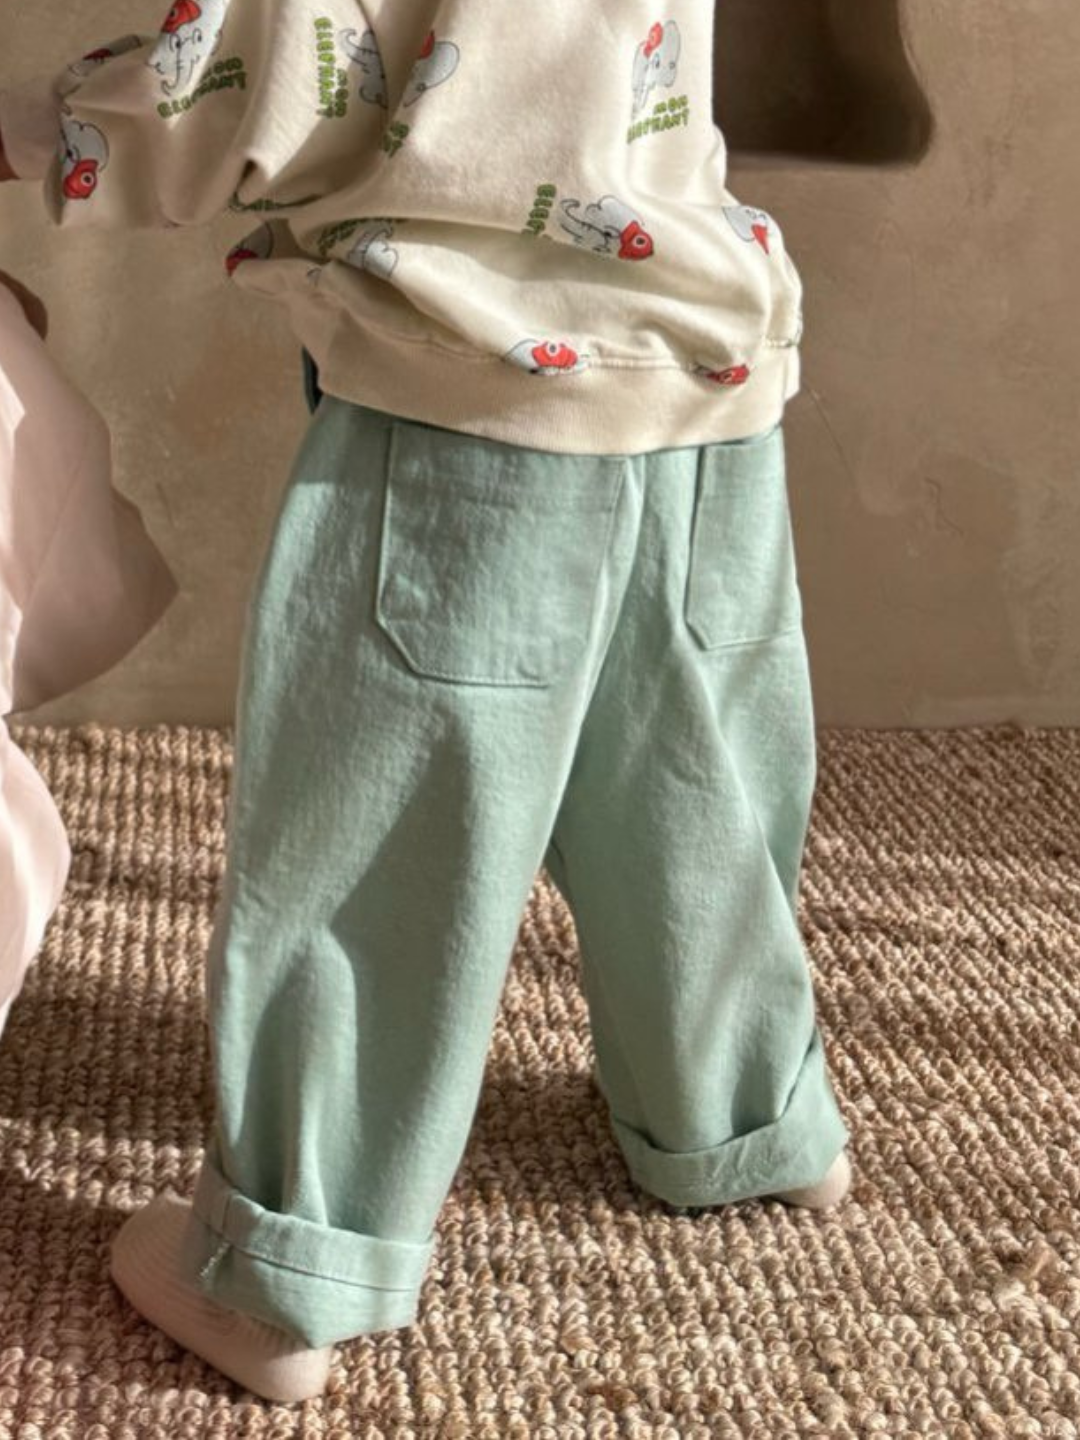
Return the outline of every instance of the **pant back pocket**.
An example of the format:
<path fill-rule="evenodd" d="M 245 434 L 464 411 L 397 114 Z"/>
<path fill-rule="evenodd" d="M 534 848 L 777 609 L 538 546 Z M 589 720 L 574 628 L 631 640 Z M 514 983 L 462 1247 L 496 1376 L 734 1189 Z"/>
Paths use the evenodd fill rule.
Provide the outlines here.
<path fill-rule="evenodd" d="M 802 617 L 787 492 L 783 433 L 779 426 L 751 440 L 703 446 L 700 453 L 685 601 L 685 620 L 697 643 L 707 650 L 766 641 L 801 626 Z"/>
<path fill-rule="evenodd" d="M 375 621 L 416 674 L 434 679 L 473 684 L 542 687 L 561 677 L 582 655 L 588 642 L 604 559 L 623 476 L 622 462 L 617 456 L 565 454 L 526 449 L 419 423 L 394 420 L 388 442 Z"/>

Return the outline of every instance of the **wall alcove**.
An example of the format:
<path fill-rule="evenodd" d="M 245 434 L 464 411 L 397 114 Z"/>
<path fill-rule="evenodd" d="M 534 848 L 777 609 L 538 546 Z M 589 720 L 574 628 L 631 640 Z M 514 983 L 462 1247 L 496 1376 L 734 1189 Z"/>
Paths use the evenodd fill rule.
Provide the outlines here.
<path fill-rule="evenodd" d="M 931 107 L 915 72 L 905 39 L 906 0 L 719 0 L 716 25 L 715 94 L 716 119 L 732 152 L 796 156 L 840 163 L 898 165 L 918 163 L 929 147 L 933 129 Z"/>

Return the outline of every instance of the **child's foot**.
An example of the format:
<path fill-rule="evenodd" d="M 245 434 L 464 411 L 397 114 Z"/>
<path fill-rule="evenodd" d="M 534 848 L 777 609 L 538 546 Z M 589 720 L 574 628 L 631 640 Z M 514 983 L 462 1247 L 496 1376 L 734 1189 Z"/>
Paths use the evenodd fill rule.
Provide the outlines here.
<path fill-rule="evenodd" d="M 189 1202 L 172 1195 L 160 1195 L 126 1221 L 112 1242 L 111 1275 L 117 1286 L 140 1314 L 180 1344 L 253 1393 L 270 1400 L 292 1403 L 322 1394 L 326 1386 L 334 1347 L 308 1349 L 278 1328 L 219 1305 L 183 1276 L 179 1261 L 182 1239 L 191 1209 Z"/>
<path fill-rule="evenodd" d="M 814 1185 L 777 1193 L 770 1197 L 792 1205 L 818 1210 L 830 1208 L 843 1199 L 849 1190 L 852 1179 L 852 1170 L 846 1151 L 842 1151 L 832 1165 L 823 1179 Z"/>

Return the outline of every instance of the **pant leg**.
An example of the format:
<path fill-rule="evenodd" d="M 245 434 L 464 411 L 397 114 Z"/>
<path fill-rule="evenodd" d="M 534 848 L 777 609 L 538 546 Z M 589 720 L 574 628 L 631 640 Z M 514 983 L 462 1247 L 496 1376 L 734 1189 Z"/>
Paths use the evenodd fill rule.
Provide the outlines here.
<path fill-rule="evenodd" d="M 796 910 L 797 884 L 816 774 L 812 703 L 788 513 L 782 432 L 778 428 L 748 442 L 646 455 L 645 505 L 635 573 L 586 719 L 546 860 L 575 917 L 600 1079 L 629 1169 L 642 1188 L 676 1205 L 708 1206 L 818 1181 L 847 1139 L 826 1074 Z"/>
<path fill-rule="evenodd" d="M 527 452 L 378 414 L 327 396 L 319 407 L 298 458 L 251 608 L 242 675 L 225 894 L 215 924 L 207 976 L 217 1120 L 197 1186 L 185 1262 L 217 1301 L 283 1327 L 310 1345 L 411 1323 L 434 1244 L 434 1226 L 468 1139 L 507 966 L 568 772 L 610 605 L 607 564 L 623 473 L 616 460 Z"/>

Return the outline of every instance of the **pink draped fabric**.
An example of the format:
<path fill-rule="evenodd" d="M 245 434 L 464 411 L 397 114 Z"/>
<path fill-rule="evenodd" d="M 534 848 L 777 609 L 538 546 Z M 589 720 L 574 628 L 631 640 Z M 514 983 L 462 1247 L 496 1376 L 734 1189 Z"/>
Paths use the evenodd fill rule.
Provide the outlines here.
<path fill-rule="evenodd" d="M 0 285 L 0 716 L 30 709 L 89 680 L 115 663 L 156 623 L 177 592 L 172 575 L 144 529 L 138 511 L 112 488 L 109 433 L 101 418 L 58 369 L 12 295 Z M 62 893 L 71 861 L 67 837 L 46 785 L 12 740 L 0 717 L 0 1031 Z"/>

